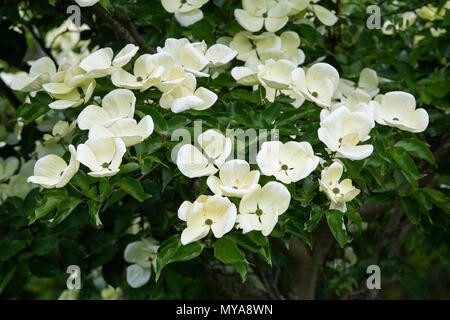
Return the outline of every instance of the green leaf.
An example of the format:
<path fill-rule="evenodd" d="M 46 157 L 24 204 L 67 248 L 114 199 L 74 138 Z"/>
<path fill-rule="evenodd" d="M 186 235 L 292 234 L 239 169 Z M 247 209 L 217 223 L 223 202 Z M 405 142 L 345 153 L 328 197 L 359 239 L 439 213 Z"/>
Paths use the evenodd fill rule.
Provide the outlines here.
<path fill-rule="evenodd" d="M 104 202 L 110 196 L 112 192 L 112 188 L 110 183 L 108 179 L 104 178 L 103 177 L 100 181 L 99 192 L 100 190 L 100 195 L 99 200 L 100 202 Z"/>
<path fill-rule="evenodd" d="M 59 224 L 70 215 L 70 214 L 77 206 L 83 202 L 83 200 L 79 198 L 72 197 L 66 199 L 62 201 L 58 204 L 57 211 L 54 217 L 46 222 L 49 227 L 52 228 L 58 225 Z"/>
<path fill-rule="evenodd" d="M 4 241 L 1 238 L 0 243 L 0 262 L 3 262 L 8 260 L 15 255 L 26 248 L 27 244 L 27 240 L 22 240 L 14 239 L 12 240 L 8 239 L 8 241 Z"/>
<path fill-rule="evenodd" d="M 101 221 L 99 216 L 100 210 L 102 203 L 94 200 L 89 200 L 88 203 L 89 212 L 90 220 L 91 224 L 95 227 L 99 229 L 103 227 L 103 225 Z"/>
<path fill-rule="evenodd" d="M 416 138 L 405 138 L 396 143 L 395 146 L 403 149 L 413 156 L 421 159 L 425 160 L 437 168 L 437 164 L 433 154 L 425 143 L 420 140 Z"/>
<path fill-rule="evenodd" d="M 45 216 L 56 208 L 63 200 L 67 199 L 67 191 L 64 189 L 53 189 L 55 190 L 50 190 L 42 192 L 41 197 L 37 199 L 35 211 L 30 215 L 30 224 L 34 223 L 37 220 Z"/>
<path fill-rule="evenodd" d="M 407 153 L 407 152 L 400 148 L 394 147 L 391 153 L 392 157 L 400 168 L 405 177 L 411 185 L 415 188 L 417 188 L 418 184 L 417 182 L 421 177 L 416 166 L 414 162 L 411 158 Z"/>
<path fill-rule="evenodd" d="M 331 231 L 334 237 L 337 241 L 340 247 L 342 248 L 349 242 L 350 238 L 347 233 L 343 217 L 344 215 L 343 213 L 337 210 L 328 210 L 330 211 L 326 211 L 326 218 Z"/>
<path fill-rule="evenodd" d="M 45 92 L 45 96 L 40 95 L 34 99 L 33 99 L 32 103 L 25 103 L 20 106 L 15 113 L 14 120 L 18 120 L 20 117 L 22 122 L 26 125 L 32 122 L 42 115 L 48 112 L 51 109 L 47 106 L 52 100 Z"/>
<path fill-rule="evenodd" d="M 313 205 L 312 210 L 311 208 L 310 216 L 309 220 L 304 223 L 304 225 L 306 229 L 308 232 L 312 232 L 320 221 L 324 213 L 322 209 L 318 206 L 317 205 Z"/>
<path fill-rule="evenodd" d="M 156 266 L 156 281 L 158 280 L 164 267 L 171 263 L 187 261 L 195 258 L 199 256 L 205 246 L 203 242 L 198 241 L 190 243 L 186 245 L 181 244 L 180 237 L 181 239 L 181 235 L 177 234 L 172 236 L 162 243 L 157 253 Z"/>
<path fill-rule="evenodd" d="M 362 229 L 362 219 L 359 213 L 351 204 L 347 204 L 347 210 L 345 213 L 345 214 L 349 220 L 356 224 L 361 231 Z"/>
<path fill-rule="evenodd" d="M 138 180 L 128 176 L 125 176 L 115 183 L 114 182 L 114 186 L 120 187 L 121 189 L 133 197 L 137 200 L 141 202 L 149 198 L 151 196 L 149 195 L 144 193 L 144 192 L 143 188 L 141 184 Z"/>
<path fill-rule="evenodd" d="M 417 202 L 410 198 L 402 197 L 401 196 L 400 201 L 400 202 L 405 213 L 412 222 L 412 223 L 416 225 L 420 222 L 420 210 L 418 210 L 418 207 Z"/>
<path fill-rule="evenodd" d="M 222 237 L 217 240 L 214 244 L 214 256 L 219 260 L 226 264 L 232 264 L 240 262 L 247 262 L 244 253 L 238 248 L 236 243 L 233 239 L 226 237 Z"/>

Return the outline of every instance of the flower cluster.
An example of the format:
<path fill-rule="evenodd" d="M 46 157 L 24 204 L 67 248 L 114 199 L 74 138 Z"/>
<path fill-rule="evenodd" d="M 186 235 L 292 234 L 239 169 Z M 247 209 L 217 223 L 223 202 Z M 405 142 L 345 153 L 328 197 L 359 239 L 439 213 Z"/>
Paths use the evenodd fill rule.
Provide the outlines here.
<path fill-rule="evenodd" d="M 290 192 L 281 182 L 288 184 L 297 182 L 311 174 L 319 164 L 319 157 L 315 156 L 311 145 L 307 142 L 290 141 L 284 144 L 278 141 L 270 141 L 263 143 L 257 157 L 258 170 L 251 170 L 249 163 L 244 160 L 234 159 L 228 160 L 232 150 L 232 140 L 213 130 L 209 130 L 198 136 L 198 144 L 203 151 L 190 144 L 185 144 L 179 149 L 176 160 L 179 170 L 186 176 L 191 178 L 207 176 L 207 184 L 214 196 L 200 195 L 193 204 L 187 200 L 181 205 L 178 211 L 178 217 L 187 223 L 187 228 L 183 231 L 181 239 L 183 245 L 205 237 L 211 229 L 215 237 L 219 238 L 231 230 L 235 225 L 245 233 L 254 230 L 261 231 L 264 236 L 270 235 L 278 220 L 278 216 L 282 214 L 288 209 L 291 197 Z M 261 174 L 268 176 L 274 176 L 277 181 L 271 181 L 262 186 L 258 183 Z M 240 199 L 238 208 L 229 198 Z"/>
<path fill-rule="evenodd" d="M 315 4 L 319 0 L 242 0 L 242 9 L 236 9 L 234 13 L 237 21 L 243 28 L 251 32 L 257 32 L 264 28 L 270 32 L 275 32 L 283 28 L 289 20 L 289 16 L 295 16 L 301 18 L 307 17 L 308 13 L 313 13 L 318 18 L 320 22 L 327 26 L 333 26 L 337 21 L 337 17 L 330 11 L 322 6 Z"/>
<path fill-rule="evenodd" d="M 119 172 L 119 168 L 127 148 L 143 141 L 153 132 L 153 121 L 150 115 L 145 116 L 138 123 L 134 118 L 136 98 L 132 90 L 145 91 L 155 86 L 162 94 L 159 102 L 161 107 L 177 113 L 190 109 L 204 110 L 212 106 L 217 99 L 217 94 L 203 87 L 197 87 L 196 77 L 209 77 L 209 69 L 227 65 L 238 53 L 223 44 L 217 44 L 208 48 L 204 42 L 192 43 L 185 39 L 167 39 L 164 47 L 158 47 L 156 54 L 142 54 L 134 60 L 133 74 L 127 71 L 126 66 L 137 53 L 139 48 L 132 44 L 128 44 L 116 54 L 109 48 L 101 48 L 78 61 L 62 63 L 58 69 L 49 57 L 40 58 L 32 64 L 29 73 L 14 77 L 10 85 L 13 89 L 35 94 L 36 91 L 44 90 L 55 100 L 49 104 L 50 109 L 61 110 L 82 106 L 90 102 L 96 85 L 96 79 L 110 77 L 113 84 L 120 88 L 112 91 L 103 97 L 101 105 L 89 104 L 79 114 L 76 122 L 80 130 L 89 130 L 88 140 L 76 147 L 69 145 L 71 156 L 68 164 L 58 154 L 47 154 L 37 161 L 33 175 L 27 181 L 49 188 L 59 188 L 65 186 L 77 171 L 80 162 L 90 169 L 89 175 L 97 177 L 112 176 Z M 57 122 L 51 135 L 45 135 L 44 140 L 47 145 L 56 142 L 71 130 L 76 124 L 70 125 L 66 122 Z M 70 40 L 64 47 L 73 48 L 74 44 Z"/>

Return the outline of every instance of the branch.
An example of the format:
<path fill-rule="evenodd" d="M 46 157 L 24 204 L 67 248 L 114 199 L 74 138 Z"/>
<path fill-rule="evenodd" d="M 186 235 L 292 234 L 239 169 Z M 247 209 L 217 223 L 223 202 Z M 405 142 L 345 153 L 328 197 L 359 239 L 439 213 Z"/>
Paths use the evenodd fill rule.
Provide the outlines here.
<path fill-rule="evenodd" d="M 110 10 L 115 18 L 124 24 L 125 27 L 136 42 L 139 47 L 142 48 L 143 52 L 152 54 L 153 53 L 157 53 L 155 49 L 147 45 L 147 44 L 143 38 L 142 38 L 137 30 L 132 23 L 129 17 L 121 15 L 116 11 L 112 8 Z"/>
<path fill-rule="evenodd" d="M 33 26 L 27 26 L 27 27 L 35 40 L 41 49 L 54 63 L 57 68 L 58 66 L 58 64 L 56 58 L 52 55 L 51 50 L 52 49 L 47 48 L 42 38 L 39 34 L 34 31 Z"/>
<path fill-rule="evenodd" d="M 124 18 L 127 20 L 125 24 L 122 18 L 120 23 L 118 20 L 116 20 L 99 2 L 93 6 L 89 8 L 93 13 L 101 19 L 111 24 L 115 33 L 126 43 L 130 43 L 134 44 L 138 46 L 142 52 L 149 53 L 153 53 L 156 51 L 154 49 L 148 46 L 128 19 L 129 18 Z M 115 14 L 116 19 L 118 14 Z"/>
<path fill-rule="evenodd" d="M 4 95 L 15 109 L 18 109 L 21 105 L 22 104 L 21 102 L 15 95 L 9 86 L 0 78 L 0 88 Z"/>

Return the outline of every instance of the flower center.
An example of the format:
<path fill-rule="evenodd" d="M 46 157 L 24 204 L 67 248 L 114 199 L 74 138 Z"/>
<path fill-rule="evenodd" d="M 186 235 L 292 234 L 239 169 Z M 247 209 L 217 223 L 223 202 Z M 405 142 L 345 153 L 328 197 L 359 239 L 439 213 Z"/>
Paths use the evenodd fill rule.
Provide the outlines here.
<path fill-rule="evenodd" d="M 395 117 L 391 120 L 398 121 L 399 121 L 399 118 Z"/>
<path fill-rule="evenodd" d="M 213 221 L 210 219 L 206 219 L 205 222 L 205 224 L 209 226 L 213 224 Z"/>
<path fill-rule="evenodd" d="M 104 162 L 101 166 L 104 168 L 108 168 L 109 166 L 110 165 L 106 162 Z"/>
<path fill-rule="evenodd" d="M 332 192 L 336 194 L 340 193 L 340 189 L 336 187 L 335 189 L 334 187 L 332 191 L 334 191 Z"/>
<path fill-rule="evenodd" d="M 318 93 L 314 91 L 314 92 L 311 93 L 311 94 L 313 97 L 317 98 L 318 94 Z"/>
<path fill-rule="evenodd" d="M 255 212 L 255 213 L 257 216 L 261 216 L 263 213 L 263 211 L 262 210 L 258 208 Z"/>
<path fill-rule="evenodd" d="M 144 79 L 140 76 L 139 76 L 135 79 L 139 82 L 140 82 Z"/>
<path fill-rule="evenodd" d="M 267 18 L 268 17 L 267 13 L 265 13 L 261 16 L 264 18 Z"/>
<path fill-rule="evenodd" d="M 288 166 L 285 164 L 284 163 L 281 167 L 281 169 L 285 171 L 288 170 Z"/>

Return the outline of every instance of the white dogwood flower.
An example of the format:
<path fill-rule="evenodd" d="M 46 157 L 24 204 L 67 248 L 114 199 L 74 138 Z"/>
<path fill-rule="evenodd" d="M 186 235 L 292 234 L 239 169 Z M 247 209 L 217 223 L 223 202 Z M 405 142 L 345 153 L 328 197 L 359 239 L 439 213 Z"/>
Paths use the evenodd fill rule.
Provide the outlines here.
<path fill-rule="evenodd" d="M 278 180 L 284 183 L 288 184 L 292 182 L 296 182 L 308 176 L 317 166 L 319 162 L 319 157 L 315 156 L 310 143 L 306 142 L 302 142 L 290 141 L 284 144 L 279 141 L 269 141 L 263 143 L 260 150 L 257 155 L 257 163 L 262 173 L 267 176 L 273 176 Z"/>
<path fill-rule="evenodd" d="M 158 47 L 157 50 L 159 52 L 166 52 L 170 54 L 175 61 L 175 65 L 183 68 L 184 71 L 189 72 L 195 75 L 195 76 L 206 77 L 209 75 L 203 71 L 207 67 L 210 62 L 205 56 L 207 48 L 206 43 L 202 42 L 190 43 L 188 39 L 184 38 L 180 39 L 167 38 L 165 44 L 163 48 Z"/>
<path fill-rule="evenodd" d="M 347 96 L 341 96 L 341 102 L 332 104 L 329 109 L 322 109 L 320 115 L 320 120 L 322 121 L 332 113 L 332 112 L 341 107 L 346 107 L 352 112 L 361 112 L 366 114 L 370 116 L 372 120 L 372 129 L 375 125 L 374 117 L 375 107 L 378 104 L 374 101 L 372 101 L 370 95 L 365 91 L 359 88 L 350 91 L 352 92 Z"/>
<path fill-rule="evenodd" d="M 154 124 L 151 116 L 147 115 L 143 117 L 139 123 L 134 119 L 127 118 L 123 119 L 119 119 L 106 128 L 102 126 L 98 125 L 93 126 L 89 131 L 89 139 L 97 137 L 103 137 L 118 138 L 122 139 L 127 147 L 135 145 L 141 142 L 150 136 L 154 128 Z"/>
<path fill-rule="evenodd" d="M 272 231 L 278 221 L 278 216 L 282 214 L 288 209 L 291 198 L 291 195 L 287 188 L 279 182 L 271 181 L 262 188 L 258 185 L 250 190 L 242 199 L 239 206 L 239 213 L 236 219 L 239 228 L 245 233 L 255 230 L 261 231 L 264 236 L 268 236 Z"/>
<path fill-rule="evenodd" d="M 104 77 L 113 74 L 117 68 L 121 68 L 129 62 L 137 52 L 139 48 L 132 44 L 128 44 L 113 58 L 114 54 L 112 48 L 103 48 L 96 51 L 92 53 L 86 57 L 79 63 L 79 67 L 86 72 L 85 77 L 98 78 Z"/>
<path fill-rule="evenodd" d="M 235 159 L 226 162 L 220 167 L 219 178 L 215 176 L 209 176 L 207 180 L 207 184 L 213 193 L 230 197 L 237 197 L 241 198 L 253 187 L 258 184 L 260 173 L 258 170 L 254 170 L 250 171 L 250 165 L 244 160 Z"/>
<path fill-rule="evenodd" d="M 172 112 L 179 113 L 190 109 L 199 110 L 204 110 L 209 108 L 217 101 L 217 95 L 213 92 L 203 87 L 196 88 L 196 78 L 191 74 L 186 74 L 186 78 L 181 85 L 167 92 L 163 93 L 159 102 L 161 107 L 165 109 L 171 109 Z"/>
<path fill-rule="evenodd" d="M 242 3 L 243 9 L 236 9 L 234 12 L 236 20 L 242 27 L 248 31 L 255 32 L 260 31 L 264 26 L 267 31 L 272 32 L 276 32 L 285 26 L 288 20 L 287 16 L 291 9 L 291 3 L 287 1 L 278 2 L 274 0 L 243 0 Z"/>
<path fill-rule="evenodd" d="M 359 143 L 367 140 L 370 138 L 369 134 L 373 124 L 373 120 L 370 114 L 359 112 L 352 112 L 346 107 L 340 107 L 334 111 L 320 123 L 320 127 L 318 130 L 318 137 L 330 150 L 337 153 L 337 155 L 352 160 L 360 160 L 368 157 L 373 151 L 373 146 L 369 144 L 363 145 L 358 145 Z"/>
<path fill-rule="evenodd" d="M 308 100 L 313 102 L 322 107 L 329 107 L 333 96 L 338 89 L 339 81 L 339 74 L 334 67 L 326 63 L 316 63 L 305 72 L 302 68 L 297 68 L 292 71 L 292 82 L 293 90 L 300 93 Z"/>
<path fill-rule="evenodd" d="M 105 127 L 109 126 L 119 119 L 129 118 L 133 118 L 136 99 L 132 91 L 125 89 L 115 89 L 103 97 L 102 102 L 102 107 L 94 105 L 90 105 L 83 109 L 83 110 L 78 116 L 77 121 L 78 125 L 81 130 L 87 130 L 96 125 L 100 125 Z"/>
<path fill-rule="evenodd" d="M 261 83 L 269 87 L 280 90 L 289 88 L 291 81 L 291 73 L 296 68 L 295 64 L 288 60 L 281 59 L 276 61 L 270 59 L 265 62 L 265 65 L 258 65 L 258 77 Z"/>
<path fill-rule="evenodd" d="M 246 61 L 250 58 L 255 58 L 260 59 L 264 61 L 262 57 L 266 51 L 277 52 L 281 52 L 281 39 L 275 33 L 269 32 L 264 32 L 258 35 L 255 35 L 250 32 L 246 31 L 241 31 L 236 33 L 233 38 L 229 45 L 234 50 L 238 52 L 237 59 L 242 61 Z"/>
<path fill-rule="evenodd" d="M 174 13 L 177 21 L 183 26 L 189 26 L 199 21 L 203 18 L 203 14 L 200 8 L 210 0 L 161 0 L 162 5 L 165 10 L 170 13 Z"/>
<path fill-rule="evenodd" d="M 235 205 L 227 198 L 219 195 L 210 196 L 200 195 L 194 203 L 188 201 L 184 201 L 178 210 L 178 216 L 180 220 L 186 221 L 188 227 L 183 230 L 181 237 L 181 243 L 185 245 L 203 238 L 212 230 L 214 237 L 220 238 L 232 229 L 236 221 L 237 210 Z"/>
<path fill-rule="evenodd" d="M 150 278 L 152 269 L 156 269 L 156 259 L 159 246 L 159 242 L 152 238 L 147 238 L 139 241 L 129 243 L 125 249 L 124 254 L 124 260 L 132 264 L 126 268 L 126 275 L 127 283 L 133 288 L 137 288 L 146 284 Z"/>
<path fill-rule="evenodd" d="M 69 150 L 71 155 L 69 165 L 59 156 L 52 154 L 47 155 L 41 158 L 35 163 L 33 176 L 28 177 L 27 182 L 41 185 L 45 188 L 62 188 L 68 183 L 78 170 L 80 164 L 77 158 L 77 153 L 73 145 L 69 145 Z"/>
<path fill-rule="evenodd" d="M 425 109 L 421 108 L 416 109 L 416 102 L 414 96 L 407 92 L 393 91 L 382 96 L 381 103 L 376 103 L 375 110 L 375 119 L 377 123 L 394 127 L 407 131 L 417 133 L 422 132 L 427 128 L 429 121 L 429 117 L 427 112 Z"/>
<path fill-rule="evenodd" d="M 88 174 L 94 177 L 98 177 L 113 176 L 119 172 L 119 167 L 122 161 L 122 157 L 126 151 L 126 147 L 121 138 L 99 137 L 90 138 L 83 144 L 78 145 L 77 150 L 77 159 L 91 170 Z"/>
<path fill-rule="evenodd" d="M 27 92 L 37 91 L 41 89 L 43 84 L 50 82 L 57 72 L 56 67 L 54 63 L 50 58 L 46 57 L 42 57 L 34 62 L 31 66 L 30 70 L 28 74 L 24 73 L 17 76 L 13 80 L 10 84 L 10 87 L 14 90 L 22 91 Z"/>
<path fill-rule="evenodd" d="M 321 179 L 319 179 L 320 190 L 324 192 L 327 196 L 331 202 L 330 207 L 331 210 L 335 209 L 342 212 L 346 212 L 346 203 L 354 199 L 360 192 L 360 190 L 355 188 L 352 184 L 352 179 L 345 179 L 340 182 L 339 181 L 341 178 L 343 171 L 343 166 L 339 162 L 335 162 L 330 166 L 321 171 Z"/>
<path fill-rule="evenodd" d="M 183 145 L 178 151 L 176 161 L 178 168 L 182 174 L 190 178 L 212 175 L 214 175 L 230 154 L 232 150 L 232 142 L 230 138 L 227 138 L 217 131 L 210 129 L 198 136 L 198 143 L 204 154 L 196 147 L 190 144 Z"/>
<path fill-rule="evenodd" d="M 141 91 L 144 91 L 151 87 L 163 82 L 158 88 L 164 89 L 163 91 L 167 91 L 182 83 L 185 77 L 184 72 L 181 68 L 176 68 L 174 60 L 170 54 L 163 52 L 153 54 L 145 54 L 136 59 L 133 70 L 133 74 L 130 73 L 121 68 L 118 69 L 112 74 L 111 79 L 114 85 L 129 89 L 137 89 Z"/>
<path fill-rule="evenodd" d="M 90 100 L 96 85 L 95 79 L 87 79 L 87 80 L 79 84 L 78 87 L 72 87 L 67 85 L 63 82 L 59 83 L 47 83 L 43 85 L 43 89 L 51 95 L 56 100 L 50 103 L 49 106 L 52 109 L 61 110 L 69 108 L 74 108 L 86 103 Z"/>

